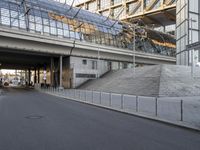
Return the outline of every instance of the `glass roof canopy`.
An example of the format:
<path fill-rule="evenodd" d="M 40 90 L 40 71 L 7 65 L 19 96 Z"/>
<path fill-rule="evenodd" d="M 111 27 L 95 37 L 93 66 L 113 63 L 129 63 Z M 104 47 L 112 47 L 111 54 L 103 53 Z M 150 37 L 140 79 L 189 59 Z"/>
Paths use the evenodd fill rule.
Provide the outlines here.
<path fill-rule="evenodd" d="M 135 34 L 130 29 L 127 24 L 120 22 L 116 20 L 112 20 L 98 14 L 91 13 L 91 12 L 78 8 L 72 7 L 68 5 L 56 2 L 52 0 L 0 0 L 0 25 L 9 26 L 12 28 L 15 28 L 38 34 L 46 35 L 51 36 L 56 36 L 62 38 L 66 38 L 99 44 L 129 49 L 133 48 L 133 38 Z M 144 28 L 140 28 L 143 30 L 136 30 L 136 41 L 136 50 L 144 52 L 171 56 L 175 56 L 175 39 L 171 36 Z M 147 33 L 145 38 L 144 35 L 144 31 Z"/>

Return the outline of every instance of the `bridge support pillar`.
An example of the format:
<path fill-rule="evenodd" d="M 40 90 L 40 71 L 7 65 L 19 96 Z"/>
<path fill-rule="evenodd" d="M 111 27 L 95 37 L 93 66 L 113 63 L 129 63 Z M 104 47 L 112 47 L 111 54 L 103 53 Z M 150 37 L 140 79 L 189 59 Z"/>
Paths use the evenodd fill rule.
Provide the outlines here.
<path fill-rule="evenodd" d="M 37 82 L 37 78 L 36 67 L 34 70 L 34 84 L 38 83 Z"/>
<path fill-rule="evenodd" d="M 28 73 L 26 69 L 25 71 L 25 83 L 27 87 L 28 85 Z"/>
<path fill-rule="evenodd" d="M 54 86 L 54 58 L 51 58 L 51 63 L 50 70 L 50 74 L 51 86 Z"/>
<path fill-rule="evenodd" d="M 38 80 L 37 78 L 38 85 L 40 82 L 40 68 L 38 68 L 38 73 L 37 71 L 38 75 Z"/>
<path fill-rule="evenodd" d="M 29 87 L 31 84 L 31 71 L 32 70 L 28 69 L 28 83 Z"/>
<path fill-rule="evenodd" d="M 60 67 L 60 78 L 59 89 L 63 89 L 62 82 L 62 78 L 63 64 L 63 56 L 60 56 L 60 65 L 59 63 Z"/>

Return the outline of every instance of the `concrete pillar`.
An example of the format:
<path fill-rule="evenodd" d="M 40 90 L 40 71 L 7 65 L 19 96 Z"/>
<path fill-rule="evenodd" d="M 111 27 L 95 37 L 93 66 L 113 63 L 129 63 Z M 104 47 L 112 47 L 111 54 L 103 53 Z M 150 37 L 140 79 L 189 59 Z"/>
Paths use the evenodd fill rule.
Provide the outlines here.
<path fill-rule="evenodd" d="M 37 80 L 39 85 L 40 81 L 40 68 L 38 68 L 38 79 Z"/>
<path fill-rule="evenodd" d="M 37 78 L 36 67 L 34 70 L 34 84 L 38 83 L 37 82 Z"/>
<path fill-rule="evenodd" d="M 51 86 L 54 86 L 54 58 L 51 58 L 51 63 L 50 72 Z"/>
<path fill-rule="evenodd" d="M 59 88 L 62 89 L 63 89 L 62 82 L 62 78 L 63 64 L 63 58 L 64 57 L 60 56 L 60 79 Z"/>
<path fill-rule="evenodd" d="M 28 69 L 28 83 L 29 87 L 31 83 L 31 71 L 32 70 Z"/>
<path fill-rule="evenodd" d="M 28 73 L 26 69 L 25 71 L 25 81 L 26 87 L 28 84 Z"/>

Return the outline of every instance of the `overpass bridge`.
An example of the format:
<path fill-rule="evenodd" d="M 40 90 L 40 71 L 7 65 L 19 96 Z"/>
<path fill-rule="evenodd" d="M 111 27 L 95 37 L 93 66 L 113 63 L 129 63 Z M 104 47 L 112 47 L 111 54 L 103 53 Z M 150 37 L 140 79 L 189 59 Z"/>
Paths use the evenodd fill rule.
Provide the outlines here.
<path fill-rule="evenodd" d="M 161 52 L 155 45 L 156 52 L 154 49 L 150 48 L 146 50 L 141 49 L 137 49 L 134 53 L 131 46 L 134 41 L 128 41 L 126 37 L 136 35 L 121 35 L 124 31 L 123 26 L 111 20 L 107 20 L 103 23 L 85 21 L 83 23 L 83 16 L 85 11 L 82 12 L 82 16 L 78 18 L 74 17 L 75 18 L 65 17 L 69 14 L 76 14 L 81 10 L 72 8 L 67 12 L 59 12 L 64 5 L 51 1 L 41 0 L 37 0 L 36 3 L 27 0 L 17 1 L 0 1 L 0 62 L 0 68 L 13 69 L 20 69 L 29 70 L 29 81 L 31 77 L 30 73 L 32 69 L 35 84 L 45 82 L 52 85 L 63 86 L 67 88 L 75 87 L 91 78 L 95 78 L 111 69 L 115 69 L 131 67 L 134 55 L 136 64 L 158 64 L 162 63 L 175 64 L 175 59 L 170 50 L 166 49 Z M 169 37 L 168 37 L 161 41 L 154 39 L 160 47 L 174 47 L 170 42 Z M 94 15 L 94 18 L 98 19 L 102 19 L 102 16 Z M 108 28 L 109 23 L 114 27 Z M 118 40 L 123 38 L 127 41 Z M 135 37 L 138 41 L 141 39 Z M 87 16 L 91 16 L 90 12 Z M 35 7 L 40 6 L 41 8 Z"/>

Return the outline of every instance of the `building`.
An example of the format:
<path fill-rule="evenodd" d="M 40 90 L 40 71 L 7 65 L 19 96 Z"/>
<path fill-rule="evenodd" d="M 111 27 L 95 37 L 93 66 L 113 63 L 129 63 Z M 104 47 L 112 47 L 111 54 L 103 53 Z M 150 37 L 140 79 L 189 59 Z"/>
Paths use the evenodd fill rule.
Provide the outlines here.
<path fill-rule="evenodd" d="M 188 65 L 188 66 L 193 64 L 194 66 L 194 61 L 195 59 L 197 64 L 200 61 L 199 52 L 198 50 L 195 50 L 191 48 L 187 48 L 187 45 L 192 45 L 192 44 L 197 42 L 200 41 L 200 23 L 199 25 L 200 19 L 200 4 L 199 0 L 177 0 L 177 21 L 176 26 L 177 50 L 177 64 L 180 65 Z"/>
<path fill-rule="evenodd" d="M 171 32 L 173 35 L 175 30 L 176 16 L 176 1 L 174 0 L 85 0 L 85 1 L 75 5 L 77 6 L 77 7 L 97 13 L 107 17 L 123 21 L 132 23 L 137 22 L 139 22 L 143 24 L 148 25 L 158 30 L 160 30 L 166 32 Z"/>
<path fill-rule="evenodd" d="M 34 1 L 30 0 L 0 0 L 0 26 L 9 28 L 9 30 L 27 32 L 35 35 L 55 38 L 64 40 L 73 42 L 73 46 L 68 48 L 69 54 L 64 57 L 61 54 L 58 58 L 52 55 L 53 59 L 47 58 L 44 60 L 37 59 L 43 62 L 38 71 L 40 76 L 39 80 L 54 84 L 58 86 L 63 78 L 63 86 L 67 88 L 76 87 L 87 80 L 96 78 L 111 70 L 125 68 L 133 66 L 132 57 L 133 47 L 140 55 L 151 54 L 155 57 L 163 55 L 165 57 L 174 59 L 175 53 L 175 39 L 173 35 L 165 34 L 142 26 L 134 26 L 131 24 L 111 19 L 101 15 L 84 10 L 59 3 L 52 0 L 38 0 Z M 107 49 L 112 48 L 114 52 L 120 49 L 121 53 L 125 51 L 131 52 L 129 56 L 132 61 L 122 60 L 119 61 L 118 57 L 122 58 L 122 54 L 113 56 L 117 57 L 113 59 L 102 59 L 103 52 L 100 54 L 93 51 L 95 53 L 95 57 L 88 56 L 84 57 L 82 53 L 87 53 L 81 49 L 76 51 L 80 53 L 78 56 L 73 54 L 75 48 L 74 44 L 79 43 L 88 43 L 89 46 L 94 45 L 97 47 L 104 47 Z M 136 62 L 136 65 L 145 65 L 148 63 L 142 62 Z M 51 65 L 47 66 L 44 64 L 51 62 Z M 6 55 L 5 51 L 3 55 Z M 149 55 L 148 58 L 152 58 Z M 42 66 L 44 70 L 41 70 Z M 110 53 L 109 55 L 114 55 Z M 36 69 L 35 74 L 36 76 Z"/>

